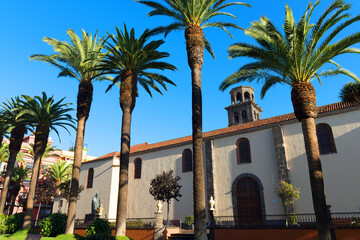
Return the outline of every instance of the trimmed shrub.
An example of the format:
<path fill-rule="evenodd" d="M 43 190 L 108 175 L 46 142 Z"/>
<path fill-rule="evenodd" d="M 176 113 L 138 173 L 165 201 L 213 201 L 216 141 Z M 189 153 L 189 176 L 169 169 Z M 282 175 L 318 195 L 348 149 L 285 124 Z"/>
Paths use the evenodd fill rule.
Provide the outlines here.
<path fill-rule="evenodd" d="M 126 227 L 131 228 L 138 228 L 143 227 L 144 224 L 142 220 L 140 219 L 138 219 L 134 221 L 129 221 L 126 223 Z"/>
<path fill-rule="evenodd" d="M 185 217 L 185 223 L 189 226 L 194 223 L 194 216 L 193 215 L 189 215 Z"/>
<path fill-rule="evenodd" d="M 13 233 L 22 228 L 23 223 L 24 219 L 24 213 L 16 213 L 12 215 L 11 215 L 7 218 L 7 222 L 6 224 L 7 228 L 6 232 L 10 234 Z"/>
<path fill-rule="evenodd" d="M 111 233 L 110 224 L 107 220 L 99 218 L 98 218 L 94 220 L 86 231 L 87 232 L 87 236 L 98 234 L 105 234 L 110 235 Z"/>
<path fill-rule="evenodd" d="M 44 219 L 40 222 L 41 234 L 44 236 L 49 237 L 54 237 L 65 232 L 67 216 L 66 214 L 58 213 L 54 213 Z"/>
<path fill-rule="evenodd" d="M 1 214 L 0 217 L 0 234 L 5 234 L 7 229 L 6 222 L 7 224 L 7 216 L 5 214 Z"/>

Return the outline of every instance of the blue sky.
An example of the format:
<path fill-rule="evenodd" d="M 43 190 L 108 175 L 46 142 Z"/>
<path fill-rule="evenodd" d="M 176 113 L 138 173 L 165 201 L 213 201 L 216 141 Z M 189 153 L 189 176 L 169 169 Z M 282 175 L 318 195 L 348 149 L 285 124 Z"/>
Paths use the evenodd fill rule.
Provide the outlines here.
<path fill-rule="evenodd" d="M 66 31 L 70 28 L 81 36 L 81 29 L 94 33 L 97 29 L 100 36 L 115 32 L 115 26 L 122 27 L 124 22 L 130 27 L 134 27 L 138 35 L 146 29 L 169 23 L 169 19 L 162 17 L 146 17 L 150 9 L 130 0 L 115 1 L 104 0 L 100 2 L 92 0 L 58 1 L 39 0 L 35 1 L 19 0 L 21 1 L 1 1 L 0 18 L 1 37 L 0 42 L 0 101 L 22 94 L 39 95 L 44 91 L 58 99 L 65 97 L 67 102 L 72 102 L 75 109 L 78 83 L 75 79 L 65 78 L 57 78 L 58 70 L 48 64 L 29 60 L 29 56 L 36 53 L 49 54 L 53 53 L 52 48 L 42 41 L 43 36 L 52 37 L 60 40 L 69 41 Z M 177 84 L 177 87 L 171 86 L 162 95 L 154 93 L 152 98 L 140 88 L 132 120 L 131 145 L 147 142 L 152 143 L 184 136 L 191 135 L 191 86 L 190 71 L 187 63 L 184 32 L 174 32 L 167 37 L 161 50 L 169 52 L 171 56 L 167 60 L 178 68 L 178 71 L 163 73 Z M 229 90 L 222 92 L 218 90 L 220 82 L 250 59 L 228 59 L 226 50 L 229 45 L 238 42 L 252 42 L 241 30 L 231 31 L 233 38 L 229 37 L 226 33 L 218 29 L 205 29 L 205 34 L 212 45 L 216 57 L 214 61 L 209 54 L 205 52 L 202 76 L 203 104 L 203 131 L 209 131 L 227 126 L 227 114 L 224 108 L 230 104 Z M 121 111 L 119 105 L 119 91 L 115 88 L 106 94 L 107 82 L 95 82 L 93 102 L 86 128 L 85 142 L 88 146 L 90 155 L 100 156 L 120 149 Z M 217 19 L 231 21 L 245 28 L 249 26 L 251 21 L 257 20 L 263 15 L 268 16 L 279 28 L 283 25 L 285 3 L 289 4 L 294 13 L 295 19 L 299 19 L 307 5 L 307 0 L 248 0 L 252 8 L 241 6 L 229 7 L 227 11 L 237 16 L 237 19 Z M 263 109 L 262 119 L 294 111 L 290 99 L 290 87 L 283 85 L 279 85 L 270 90 L 262 100 L 259 96 L 261 85 L 253 84 L 257 104 Z M 323 80 L 322 86 L 314 82 L 319 106 L 339 101 L 339 91 L 343 85 L 352 79 L 343 76 Z M 341 57 L 336 59 L 341 65 L 360 76 L 360 57 L 354 54 Z M 58 148 L 67 149 L 75 142 L 75 131 L 71 131 L 71 135 L 61 130 L 61 143 L 54 132 L 50 134 Z M 324 0 L 313 15 L 313 22 L 332 1 Z M 348 0 L 352 4 L 351 15 L 360 14 L 360 0 Z M 360 22 L 344 31 L 344 36 L 360 30 Z"/>

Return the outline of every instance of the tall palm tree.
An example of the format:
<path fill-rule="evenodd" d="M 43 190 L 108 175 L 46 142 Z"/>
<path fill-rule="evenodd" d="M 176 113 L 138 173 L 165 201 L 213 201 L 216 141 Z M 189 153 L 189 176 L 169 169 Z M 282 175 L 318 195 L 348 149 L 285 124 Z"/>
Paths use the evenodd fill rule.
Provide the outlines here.
<path fill-rule="evenodd" d="M 74 31 L 70 29 L 67 33 L 71 39 L 71 43 L 50 38 L 45 37 L 43 40 L 53 47 L 56 53 L 49 55 L 43 55 L 39 54 L 30 56 L 30 59 L 42 61 L 46 62 L 60 69 L 59 77 L 71 77 L 77 79 L 80 83 L 77 98 L 77 119 L 78 119 L 75 145 L 74 164 L 72 175 L 68 215 L 66 230 L 66 234 L 72 234 L 74 230 L 75 216 L 80 175 L 85 128 L 86 122 L 89 116 L 92 101 L 93 89 L 93 83 L 98 77 L 99 72 L 90 70 L 99 64 L 99 60 L 103 58 L 104 54 L 102 53 L 103 45 L 103 39 L 98 40 L 97 33 L 93 36 L 88 34 L 83 29 L 82 34 L 82 40 L 77 36 Z"/>
<path fill-rule="evenodd" d="M 130 143 L 130 132 L 132 112 L 135 106 L 136 97 L 138 96 L 138 83 L 151 95 L 150 87 L 160 93 L 160 89 L 157 87 L 156 83 L 160 84 L 165 90 L 167 89 L 165 83 L 176 85 L 166 77 L 158 73 L 150 72 L 148 70 L 175 70 L 176 67 L 166 62 L 159 61 L 170 55 L 166 52 L 161 52 L 157 49 L 165 42 L 162 40 L 148 42 L 152 32 L 146 29 L 139 38 L 136 38 L 134 29 L 131 29 L 129 33 L 125 25 L 123 31 L 116 28 L 117 35 L 108 35 L 112 42 L 107 42 L 105 48 L 110 52 L 104 59 L 100 68 L 105 74 L 114 74 L 113 83 L 109 86 L 108 91 L 114 84 L 118 84 L 120 88 L 120 106 L 123 112 L 122 120 L 121 141 L 120 166 L 118 200 L 116 230 L 116 236 L 126 235 L 127 198 L 128 190 L 128 171 Z"/>
<path fill-rule="evenodd" d="M 23 101 L 23 108 L 19 115 L 20 116 L 25 116 L 32 125 L 36 128 L 35 133 L 34 156 L 34 165 L 32 171 L 25 215 L 24 218 L 23 228 L 29 228 L 31 225 L 31 218 L 32 218 L 35 190 L 38 179 L 38 174 L 42 158 L 46 149 L 50 130 L 53 130 L 59 136 L 57 128 L 60 127 L 69 132 L 67 128 L 69 127 L 74 128 L 74 121 L 70 114 L 68 114 L 72 109 L 68 107 L 70 103 L 63 103 L 64 98 L 57 102 L 55 101 L 53 97 L 48 97 L 43 91 L 42 96 L 35 96 L 34 98 L 27 96 L 22 96 L 27 102 Z"/>
<path fill-rule="evenodd" d="M 346 11 L 350 9 L 350 4 L 346 4 L 341 0 L 336 0 L 324 11 L 315 24 L 310 24 L 310 19 L 319 1 L 312 5 L 310 1 L 306 10 L 297 24 L 295 23 L 291 9 L 286 4 L 285 21 L 283 26 L 284 34 L 280 32 L 270 20 L 265 17 L 261 17 L 260 21 L 254 21 L 245 33 L 256 41 L 257 45 L 245 43 L 237 43 L 229 47 L 228 53 L 231 58 L 240 57 L 249 57 L 255 60 L 242 67 L 223 81 L 219 87 L 223 91 L 231 85 L 245 81 L 251 82 L 255 81 L 262 83 L 261 98 L 274 84 L 288 84 L 291 88 L 291 99 L 297 119 L 301 122 L 305 145 L 309 171 L 313 202 L 315 212 L 319 239 L 330 239 L 330 222 L 327 216 L 323 177 L 314 118 L 318 115 L 314 86 L 310 82 L 315 79 L 319 80 L 324 77 L 332 77 L 342 74 L 349 76 L 359 82 L 359 78 L 333 61 L 334 57 L 347 53 L 360 53 L 360 49 L 349 48 L 353 45 L 360 42 L 360 32 L 341 39 L 334 40 L 348 26 L 360 20 L 360 15 L 353 17 Z M 323 67 L 327 67 L 327 63 L 335 65 L 337 69 L 319 70 Z"/>
<path fill-rule="evenodd" d="M 12 180 L 14 184 L 13 186 L 13 190 L 11 206 L 9 211 L 9 215 L 10 215 L 14 212 L 13 211 L 15 205 L 16 199 L 20 191 L 22 184 L 23 181 L 27 179 L 30 172 L 30 169 L 26 167 L 22 166 L 18 166 L 14 169 L 13 174 L 13 175 L 11 179 Z"/>
<path fill-rule="evenodd" d="M 194 205 L 194 219 L 195 229 L 194 234 L 196 239 L 207 239 L 206 232 L 206 211 L 205 186 L 202 143 L 203 145 L 202 132 L 202 105 L 201 82 L 201 72 L 203 64 L 203 53 L 204 47 L 214 57 L 211 47 L 204 35 L 203 29 L 209 27 L 214 27 L 222 29 L 232 37 L 226 28 L 240 28 L 236 24 L 220 21 L 214 21 L 214 17 L 219 16 L 229 16 L 235 18 L 235 16 L 222 10 L 225 8 L 235 5 L 244 5 L 249 7 L 247 3 L 235 2 L 225 3 L 225 0 L 164 0 L 164 5 L 154 1 L 139 0 L 137 1 L 154 9 L 147 15 L 152 16 L 161 15 L 170 17 L 174 22 L 166 26 L 155 28 L 154 32 L 167 34 L 172 31 L 185 30 L 186 49 L 188 58 L 188 63 L 191 70 L 192 86 L 192 127 L 193 131 L 192 135 L 193 147 L 193 183 Z"/>
<path fill-rule="evenodd" d="M 340 97 L 343 102 L 346 102 L 360 104 L 360 83 L 356 82 L 348 82 L 350 83 L 346 83 L 343 88 L 342 88 L 340 93 Z"/>
<path fill-rule="evenodd" d="M 58 159 L 56 163 L 48 166 L 47 168 L 48 172 L 48 175 L 54 179 L 55 179 L 56 183 L 57 194 L 59 194 L 60 187 L 61 183 L 63 183 L 69 180 L 70 180 L 72 169 L 72 164 L 67 163 L 66 161 L 62 161 Z"/>
<path fill-rule="evenodd" d="M 4 102 L 1 110 L 0 110 L 4 117 L 5 121 L 9 126 L 10 135 L 9 152 L 9 158 L 7 164 L 7 170 L 5 174 L 3 186 L 0 199 L 0 214 L 4 213 L 5 204 L 9 186 L 15 163 L 19 152 L 21 148 L 22 143 L 24 136 L 27 131 L 27 120 L 23 117 L 18 117 L 19 112 L 21 109 L 23 107 L 19 97 L 14 97 L 16 98 L 12 98 L 5 103 Z"/>

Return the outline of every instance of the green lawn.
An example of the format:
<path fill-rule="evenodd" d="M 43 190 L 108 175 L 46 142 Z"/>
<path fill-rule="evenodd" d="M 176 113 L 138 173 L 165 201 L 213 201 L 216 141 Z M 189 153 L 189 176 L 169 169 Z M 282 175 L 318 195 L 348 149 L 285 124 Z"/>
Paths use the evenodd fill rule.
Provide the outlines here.
<path fill-rule="evenodd" d="M 0 235 L 0 240 L 25 240 L 27 236 L 28 232 L 28 229 L 23 229 L 18 231 L 13 234 L 9 235 Z"/>

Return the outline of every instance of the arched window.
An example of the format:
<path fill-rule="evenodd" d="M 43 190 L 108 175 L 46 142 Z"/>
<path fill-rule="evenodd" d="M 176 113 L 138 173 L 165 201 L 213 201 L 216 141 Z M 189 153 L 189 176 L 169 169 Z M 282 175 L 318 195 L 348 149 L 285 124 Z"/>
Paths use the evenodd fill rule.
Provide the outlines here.
<path fill-rule="evenodd" d="M 249 92 L 245 92 L 244 95 L 244 100 L 247 101 L 251 100 L 250 97 L 250 93 Z"/>
<path fill-rule="evenodd" d="M 191 172 L 192 170 L 192 151 L 190 149 L 186 149 L 183 151 L 182 158 L 182 172 Z"/>
<path fill-rule="evenodd" d="M 87 188 L 92 188 L 93 186 L 94 170 L 95 169 L 91 168 L 88 170 L 87 183 Z"/>
<path fill-rule="evenodd" d="M 242 118 L 242 122 L 246 122 L 247 120 L 247 115 L 246 110 L 244 110 L 241 112 Z"/>
<path fill-rule="evenodd" d="M 240 113 L 236 112 L 234 114 L 234 120 L 235 124 L 238 124 L 239 122 L 239 114 Z"/>
<path fill-rule="evenodd" d="M 239 91 L 236 95 L 236 103 L 242 102 L 242 96 L 240 92 Z"/>
<path fill-rule="evenodd" d="M 237 154 L 237 162 L 238 164 L 243 163 L 251 163 L 251 159 L 250 144 L 249 140 L 246 138 L 241 138 L 236 142 Z"/>
<path fill-rule="evenodd" d="M 138 158 L 134 160 L 134 178 L 136 179 L 140 179 L 141 177 L 141 176 L 142 160 L 139 158 Z"/>
<path fill-rule="evenodd" d="M 322 154 L 337 153 L 333 135 L 331 128 L 328 124 L 322 123 L 316 125 L 316 129 L 319 147 L 320 152 L 321 156 Z"/>

